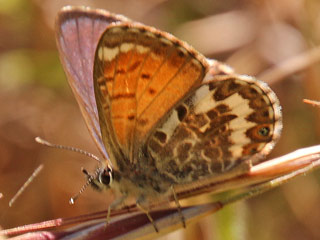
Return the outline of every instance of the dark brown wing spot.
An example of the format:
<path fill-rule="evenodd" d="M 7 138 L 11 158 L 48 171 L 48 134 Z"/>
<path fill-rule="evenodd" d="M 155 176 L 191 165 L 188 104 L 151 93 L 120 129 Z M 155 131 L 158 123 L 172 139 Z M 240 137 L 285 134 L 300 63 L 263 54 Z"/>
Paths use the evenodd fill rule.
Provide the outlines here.
<path fill-rule="evenodd" d="M 142 73 L 141 76 L 141 78 L 146 79 L 150 79 L 150 74 L 144 73 Z"/>
<path fill-rule="evenodd" d="M 128 118 L 128 120 L 134 120 L 135 116 L 134 115 L 130 115 L 126 118 Z"/>
<path fill-rule="evenodd" d="M 179 145 L 177 149 L 178 156 L 177 156 L 180 162 L 182 163 L 186 161 L 188 159 L 189 155 L 189 150 L 191 149 L 192 145 L 191 143 L 183 143 Z"/>
<path fill-rule="evenodd" d="M 260 143 L 250 143 L 252 144 L 247 144 L 247 145 L 243 147 L 243 151 L 242 152 L 244 156 L 256 154 L 254 153 L 257 153 Z"/>
<path fill-rule="evenodd" d="M 213 109 L 211 110 L 206 113 L 207 115 L 210 119 L 214 119 L 218 117 L 218 113 L 214 110 Z"/>
<path fill-rule="evenodd" d="M 179 50 L 176 52 L 178 52 L 178 56 L 182 58 L 185 57 L 185 53 L 183 51 Z"/>
<path fill-rule="evenodd" d="M 251 121 L 249 122 L 262 123 L 272 123 L 273 121 L 274 120 L 269 117 L 269 113 L 268 110 L 265 110 L 261 111 L 256 111 L 252 113 L 248 116 L 247 115 L 246 120 Z"/>
<path fill-rule="evenodd" d="M 264 111 L 263 111 L 262 115 L 267 118 L 269 118 L 269 112 L 270 111 L 266 110 Z"/>
<path fill-rule="evenodd" d="M 225 125 L 223 125 L 220 127 L 219 128 L 221 132 L 226 132 L 227 130 L 227 126 Z"/>
<path fill-rule="evenodd" d="M 134 98 L 135 96 L 135 94 L 133 93 L 119 93 L 121 94 L 117 94 L 113 96 L 112 95 L 112 100 L 118 99 L 121 98 Z"/>
<path fill-rule="evenodd" d="M 167 137 L 167 136 L 164 132 L 160 131 L 156 131 L 154 134 L 154 137 L 160 141 L 162 143 L 166 143 Z"/>
<path fill-rule="evenodd" d="M 123 74 L 127 72 L 123 69 L 117 69 L 116 72 L 116 74 Z"/>
<path fill-rule="evenodd" d="M 111 37 L 107 40 L 109 41 L 104 41 L 104 46 L 108 48 L 111 48 L 118 47 L 119 43 L 117 39 Z M 107 32 L 103 35 L 106 36 L 108 33 Z"/>
<path fill-rule="evenodd" d="M 140 65 L 141 61 L 137 61 L 129 67 L 128 72 L 132 72 L 133 71 Z"/>
<path fill-rule="evenodd" d="M 210 82 L 208 85 L 209 87 L 209 91 L 212 91 L 217 87 L 215 83 L 214 82 Z"/>
<path fill-rule="evenodd" d="M 156 90 L 152 88 L 149 88 L 148 90 L 151 95 L 154 95 L 156 92 Z"/>
<path fill-rule="evenodd" d="M 229 114 L 231 115 L 223 115 L 215 119 L 214 119 L 210 122 L 210 126 L 214 127 L 218 127 L 228 122 L 229 122 L 234 119 L 237 118 L 237 115 Z"/>
<path fill-rule="evenodd" d="M 218 105 L 215 109 L 221 114 L 223 114 L 223 113 L 231 111 L 231 110 L 228 106 L 224 104 L 222 104 Z"/>
<path fill-rule="evenodd" d="M 213 99 L 216 101 L 224 100 L 225 99 L 230 96 L 236 92 L 238 92 L 242 87 L 242 85 L 235 82 L 236 81 L 230 80 L 226 80 L 221 83 L 224 83 L 219 85 L 219 86 L 213 95 Z"/>
<path fill-rule="evenodd" d="M 172 43 L 173 43 L 175 47 L 177 47 L 181 46 L 180 42 L 176 40 L 173 40 Z"/>
<path fill-rule="evenodd" d="M 187 108 L 185 106 L 181 105 L 179 105 L 176 109 L 178 115 L 178 119 L 181 121 L 183 121 L 183 120 L 187 114 Z"/>
<path fill-rule="evenodd" d="M 240 88 L 242 85 L 235 82 L 234 79 L 230 79 L 227 81 L 231 81 L 230 82 L 228 86 L 229 91 L 234 91 Z"/>
<path fill-rule="evenodd" d="M 159 38 L 163 36 L 159 33 L 155 33 L 155 35 L 158 39 Z"/>
<path fill-rule="evenodd" d="M 265 99 L 263 97 L 259 96 L 256 97 L 252 99 L 250 99 L 250 103 L 249 104 L 250 108 L 255 109 L 263 108 L 269 105 L 270 104 L 266 103 Z"/>
<path fill-rule="evenodd" d="M 257 90 L 253 88 L 250 89 L 251 94 L 256 94 L 254 95 L 258 94 Z"/>
<path fill-rule="evenodd" d="M 252 88 L 249 84 L 247 87 L 243 88 L 240 92 L 240 94 L 243 98 L 248 99 L 252 99 L 259 98 L 261 94 L 258 93 L 256 89 Z"/>
<path fill-rule="evenodd" d="M 114 79 L 114 77 L 105 77 L 105 81 L 108 82 L 112 82 Z"/>

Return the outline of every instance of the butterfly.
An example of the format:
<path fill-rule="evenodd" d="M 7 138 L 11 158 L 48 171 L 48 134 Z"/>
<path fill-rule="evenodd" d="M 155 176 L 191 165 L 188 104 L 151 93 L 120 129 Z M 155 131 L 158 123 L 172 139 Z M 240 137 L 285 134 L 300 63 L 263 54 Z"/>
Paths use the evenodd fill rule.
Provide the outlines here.
<path fill-rule="evenodd" d="M 206 186 L 217 181 L 239 175 L 249 170 L 251 166 L 261 161 L 272 149 L 279 137 L 282 128 L 281 115 L 281 108 L 274 92 L 264 83 L 251 77 L 237 74 L 215 60 L 208 59 L 189 45 L 170 34 L 106 11 L 84 7 L 64 7 L 58 15 L 56 23 L 56 38 L 62 64 L 87 126 L 105 161 L 93 183 L 97 187 L 113 188 L 122 196 L 112 206 L 116 206 L 128 197 L 134 197 L 137 203 L 146 205 L 186 191 L 192 195 L 206 190 Z"/>

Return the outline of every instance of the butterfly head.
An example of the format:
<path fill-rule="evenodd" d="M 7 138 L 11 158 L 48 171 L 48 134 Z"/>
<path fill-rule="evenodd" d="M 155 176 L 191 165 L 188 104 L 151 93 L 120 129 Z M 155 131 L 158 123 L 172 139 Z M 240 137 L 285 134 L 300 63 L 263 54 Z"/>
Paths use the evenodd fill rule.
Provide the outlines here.
<path fill-rule="evenodd" d="M 112 185 L 114 180 L 114 172 L 110 166 L 103 167 L 99 166 L 93 175 L 89 174 L 85 169 L 82 170 L 85 175 L 86 175 L 88 179 L 87 183 L 96 190 L 101 191 L 105 189 L 109 189 Z"/>

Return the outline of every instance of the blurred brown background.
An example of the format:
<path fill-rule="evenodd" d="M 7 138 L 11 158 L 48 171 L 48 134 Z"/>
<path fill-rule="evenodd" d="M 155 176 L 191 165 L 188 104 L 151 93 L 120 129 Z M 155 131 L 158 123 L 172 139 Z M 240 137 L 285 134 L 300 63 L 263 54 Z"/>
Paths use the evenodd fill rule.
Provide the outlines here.
<path fill-rule="evenodd" d="M 54 31 L 54 19 L 59 9 L 65 5 L 84 5 L 101 8 L 128 16 L 130 18 L 172 33 L 190 44 L 207 56 L 228 63 L 239 73 L 257 76 L 274 66 L 303 52 L 314 48 L 320 44 L 320 0 L 227 0 L 223 1 L 205 0 L 198 1 L 190 0 L 167 1 L 163 0 L 75 1 L 25 0 L 0 0 L 0 191 L 4 196 L 0 201 L 0 227 L 7 228 L 62 217 L 73 216 L 106 209 L 112 196 L 95 192 L 89 188 L 73 207 L 68 204 L 69 198 L 79 191 L 85 180 L 80 170 L 82 166 L 90 171 L 94 170 L 95 162 L 85 157 L 69 152 L 47 148 L 34 142 L 35 136 L 40 136 L 52 142 L 79 147 L 95 154 L 99 154 L 89 135 L 61 67 L 56 49 Z M 306 176 L 299 178 L 277 189 L 250 200 L 233 205 L 220 213 L 206 218 L 199 225 L 189 226 L 187 230 L 174 233 L 170 238 L 183 239 L 224 239 L 320 239 L 320 170 Z M 314 145 L 320 142 L 320 110 L 302 103 L 303 98 L 320 100 L 320 64 L 318 63 L 271 85 L 278 96 L 283 107 L 284 127 L 282 138 L 269 158 L 282 155 L 298 148 Z M 44 169 L 39 176 L 18 200 L 12 208 L 7 207 L 9 200 L 40 163 L 44 163 Z"/>

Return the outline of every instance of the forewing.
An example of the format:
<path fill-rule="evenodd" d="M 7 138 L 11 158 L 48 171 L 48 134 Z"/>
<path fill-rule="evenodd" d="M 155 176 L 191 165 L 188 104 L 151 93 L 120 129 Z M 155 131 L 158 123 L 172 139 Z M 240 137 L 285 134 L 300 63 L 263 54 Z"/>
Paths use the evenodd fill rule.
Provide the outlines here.
<path fill-rule="evenodd" d="M 94 10 L 87 7 L 64 7 L 60 12 L 56 20 L 56 39 L 62 64 L 70 85 L 76 98 L 87 126 L 100 151 L 107 160 L 108 156 L 103 142 L 101 136 L 99 120 L 94 93 L 93 82 L 93 67 L 95 50 L 99 39 L 104 30 L 113 22 L 130 21 L 124 17 L 119 15 L 113 15 L 106 11 L 100 10 Z"/>
<path fill-rule="evenodd" d="M 186 44 L 180 41 L 170 34 L 162 32 L 154 28 L 137 23 L 124 24 L 120 23 L 109 27 L 103 34 L 96 53 L 94 73 L 96 96 L 101 105 L 98 109 L 100 116 L 101 124 L 110 129 L 106 132 L 102 131 L 103 138 L 110 131 L 115 132 L 116 138 L 114 139 L 121 148 L 124 158 L 131 162 L 137 161 L 138 157 L 135 152 L 145 140 L 156 123 L 192 89 L 200 84 L 207 70 L 208 65 L 205 58 Z"/>
<path fill-rule="evenodd" d="M 279 137 L 282 126 L 281 121 L 281 113 L 279 103 L 274 93 L 265 83 L 246 76 L 232 75 L 220 75 L 207 78 L 205 82 L 187 97 L 167 115 L 150 136 L 145 147 L 150 158 L 154 160 L 154 164 L 158 171 L 166 175 L 178 184 L 194 183 L 199 180 L 206 179 L 214 179 L 220 176 L 227 178 L 229 173 L 241 166 L 241 171 L 246 169 L 270 152 L 276 141 Z M 240 165 L 246 164 L 247 168 Z"/>

